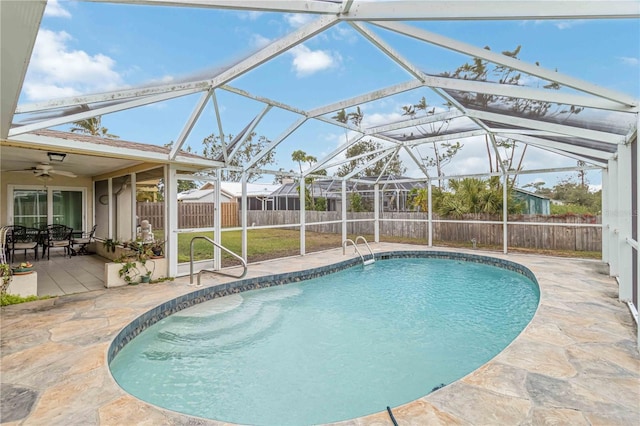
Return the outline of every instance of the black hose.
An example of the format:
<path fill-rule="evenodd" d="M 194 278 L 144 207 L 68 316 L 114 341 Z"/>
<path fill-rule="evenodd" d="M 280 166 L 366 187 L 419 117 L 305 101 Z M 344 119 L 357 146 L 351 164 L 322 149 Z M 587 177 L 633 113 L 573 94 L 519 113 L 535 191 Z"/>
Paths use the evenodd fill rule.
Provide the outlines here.
<path fill-rule="evenodd" d="M 396 421 L 391 409 L 388 405 L 387 407 L 387 411 L 394 426 L 398 426 L 398 425 L 397 421 Z"/>

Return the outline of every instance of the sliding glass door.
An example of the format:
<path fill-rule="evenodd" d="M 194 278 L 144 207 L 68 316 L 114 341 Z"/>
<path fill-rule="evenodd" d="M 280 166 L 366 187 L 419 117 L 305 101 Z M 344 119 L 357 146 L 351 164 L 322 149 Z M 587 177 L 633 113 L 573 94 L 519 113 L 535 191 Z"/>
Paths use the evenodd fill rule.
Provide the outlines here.
<path fill-rule="evenodd" d="M 9 219 L 9 224 L 20 225 L 37 228 L 51 224 L 63 224 L 79 231 L 84 230 L 85 204 L 86 190 L 82 188 L 62 188 L 50 187 L 45 189 L 24 187 L 9 185 L 9 213 L 13 215 Z"/>

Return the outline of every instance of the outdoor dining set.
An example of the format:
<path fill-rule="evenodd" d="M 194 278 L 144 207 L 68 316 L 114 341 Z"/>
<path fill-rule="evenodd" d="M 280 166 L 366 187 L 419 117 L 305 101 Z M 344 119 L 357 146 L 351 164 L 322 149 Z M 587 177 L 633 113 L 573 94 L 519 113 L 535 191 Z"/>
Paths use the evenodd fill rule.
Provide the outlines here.
<path fill-rule="evenodd" d="M 45 253 L 49 261 L 51 248 L 60 248 L 64 249 L 63 256 L 68 256 L 88 254 L 86 247 L 94 238 L 96 227 L 95 225 L 89 232 L 75 231 L 71 227 L 61 224 L 51 224 L 32 227 L 28 227 L 20 225 L 3 226 L 0 230 L 0 246 L 3 248 L 1 252 L 7 263 L 15 260 L 16 253 L 23 252 L 25 261 L 28 254 L 32 249 L 34 261 L 39 259 L 39 251 L 41 251 L 41 258 L 44 259 Z"/>

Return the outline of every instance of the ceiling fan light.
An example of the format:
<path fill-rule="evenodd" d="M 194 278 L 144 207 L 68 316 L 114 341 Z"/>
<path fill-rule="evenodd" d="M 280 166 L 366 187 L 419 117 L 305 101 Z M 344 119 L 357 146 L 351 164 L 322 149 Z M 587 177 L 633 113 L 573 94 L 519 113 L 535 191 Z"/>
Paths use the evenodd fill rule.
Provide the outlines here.
<path fill-rule="evenodd" d="M 50 162 L 63 162 L 66 156 L 66 154 L 64 153 L 48 152 L 47 154 L 49 158 Z"/>
<path fill-rule="evenodd" d="M 48 182 L 52 180 L 53 179 L 50 175 L 46 174 L 42 174 L 42 175 L 37 176 L 37 179 L 43 182 Z"/>

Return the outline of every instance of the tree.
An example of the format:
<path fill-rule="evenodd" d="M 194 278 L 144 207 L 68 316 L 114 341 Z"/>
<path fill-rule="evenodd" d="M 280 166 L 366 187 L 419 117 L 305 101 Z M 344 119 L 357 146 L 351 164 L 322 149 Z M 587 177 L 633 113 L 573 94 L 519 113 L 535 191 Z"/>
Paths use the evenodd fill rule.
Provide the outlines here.
<path fill-rule="evenodd" d="M 601 210 L 601 191 L 594 192 L 590 192 L 588 185 L 583 185 L 580 183 L 574 182 L 572 178 L 568 178 L 561 181 L 552 188 L 552 196 L 554 200 L 562 201 L 564 206 L 561 210 L 565 213 L 585 213 L 598 214 Z M 554 210 L 552 205 L 553 213 L 559 212 L 557 208 Z"/>
<path fill-rule="evenodd" d="M 444 192 L 438 206 L 434 201 L 434 210 L 438 213 L 444 216 L 462 217 L 462 215 L 472 213 L 501 214 L 503 209 L 503 191 L 502 184 L 499 178 L 495 176 L 486 180 L 471 178 L 466 178 L 458 180 L 450 180 L 449 185 L 452 192 Z M 513 193 L 510 189 L 507 194 L 507 210 L 510 214 L 522 212 L 522 204 L 514 200 Z"/>
<path fill-rule="evenodd" d="M 535 119 L 543 117 L 547 118 L 556 117 L 564 115 L 568 116 L 580 113 L 584 108 L 571 106 L 567 109 L 563 106 L 544 101 L 489 94 L 468 92 L 454 92 L 454 96 L 461 101 L 463 105 L 489 111 L 507 111 L 511 114 L 522 117 Z M 522 78 L 522 74 L 511 68 L 501 65 L 490 66 L 489 62 L 475 57 L 472 62 L 463 64 L 452 73 L 446 72 L 441 75 L 448 77 L 468 80 L 485 81 L 492 80 L 502 84 L 519 85 Z M 520 170 L 526 151 L 526 145 L 521 154 L 517 168 L 513 168 L 516 145 L 515 141 L 508 139 L 496 139 L 496 147 L 505 149 L 503 164 L 509 170 Z M 517 59 L 522 46 L 518 45 L 513 51 L 502 51 L 502 55 Z M 486 140 L 490 171 L 493 171 L 493 161 L 488 139 Z M 560 90 L 560 85 L 555 82 L 551 82 L 542 86 L 547 89 Z M 498 158 L 495 158 L 495 170 L 499 170 Z M 514 174 L 512 182 L 515 182 L 516 176 Z M 487 45 L 485 50 L 492 50 Z"/>
<path fill-rule="evenodd" d="M 270 142 L 265 136 L 258 136 L 253 131 L 234 156 L 225 164 L 229 167 L 242 167 L 259 154 Z M 220 136 L 212 133 L 203 140 L 203 156 L 220 161 L 224 161 L 223 148 Z M 255 163 L 255 168 L 262 168 L 275 162 L 275 151 L 271 150 Z M 242 172 L 230 170 L 222 170 L 222 181 L 239 182 L 242 178 Z M 250 174 L 247 178 L 247 182 L 252 182 L 260 178 L 261 174 Z M 227 135 L 227 142 L 226 147 L 229 152 L 229 145 L 234 139 L 233 135 Z"/>
<path fill-rule="evenodd" d="M 439 181 L 439 187 L 441 188 L 444 175 L 443 167 L 451 162 L 454 156 L 462 149 L 463 145 L 459 142 L 451 142 L 447 141 L 443 142 L 435 142 L 431 143 L 433 155 L 420 156 L 425 168 L 435 168 Z M 435 114 L 435 107 L 430 108 L 423 96 L 417 104 L 402 106 L 403 114 L 414 119 L 420 110 L 426 116 Z M 433 123 L 429 123 L 428 128 L 421 126 L 415 126 L 414 129 L 419 133 L 421 137 L 435 136 L 441 134 L 449 125 L 449 120 L 445 120 Z M 412 132 L 410 138 L 415 137 Z"/>
<path fill-rule="evenodd" d="M 305 180 L 305 186 L 309 184 L 309 190 L 305 191 L 305 207 L 310 210 L 326 211 L 326 197 L 320 197 L 316 198 L 314 192 L 314 186 L 315 178 L 311 177 L 307 177 Z M 301 150 L 297 150 L 292 153 L 292 160 L 298 162 L 299 166 L 300 174 L 302 174 L 302 163 L 308 163 L 311 168 L 317 161 L 317 158 L 308 154 Z M 316 174 L 326 175 L 326 170 L 316 171 Z"/>
<path fill-rule="evenodd" d="M 346 158 L 352 158 L 349 162 L 343 164 L 338 170 L 336 174 L 341 177 L 348 175 L 357 168 L 372 161 L 379 153 L 375 154 L 372 152 L 382 149 L 382 144 L 371 140 L 366 140 L 355 143 L 346 150 Z M 402 175 L 407 171 L 397 153 L 391 160 L 385 170 L 384 167 L 387 162 L 387 159 L 380 160 L 362 170 L 361 174 L 365 176 L 372 176 L 376 177 L 381 175 L 384 170 L 385 174 Z M 353 158 L 367 153 L 370 153 L 359 158 Z"/>
<path fill-rule="evenodd" d="M 100 137 L 114 139 L 118 139 L 119 136 L 109 133 L 107 128 L 103 127 L 101 124 L 101 116 L 96 116 L 88 119 L 77 121 L 72 124 L 76 125 L 69 130 L 75 133 L 82 133 Z"/>

